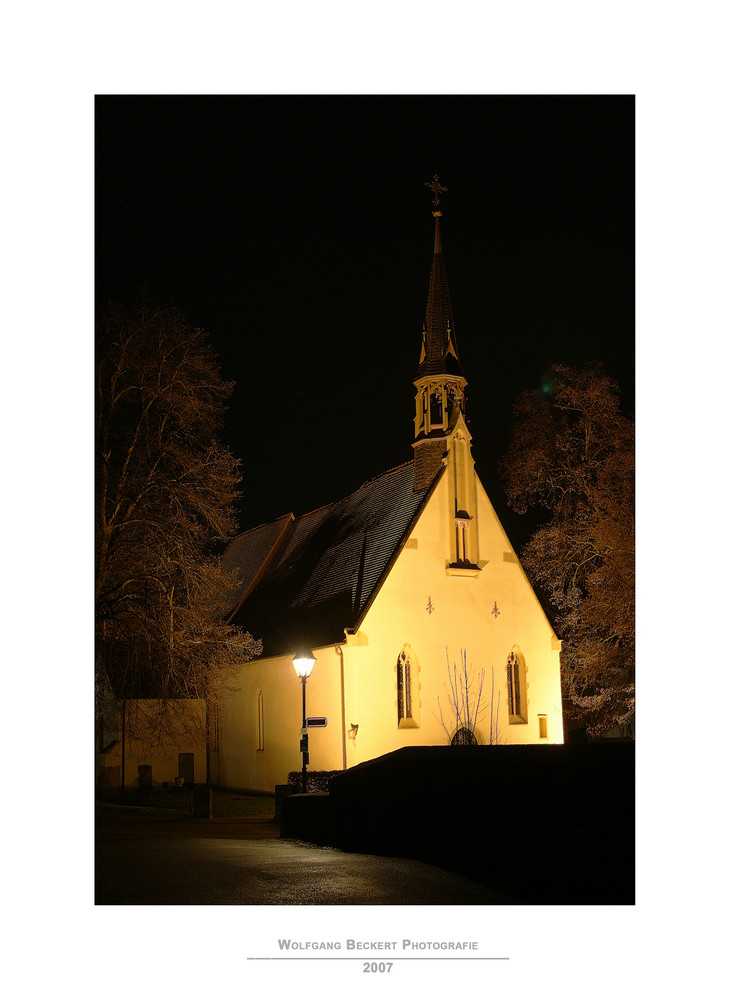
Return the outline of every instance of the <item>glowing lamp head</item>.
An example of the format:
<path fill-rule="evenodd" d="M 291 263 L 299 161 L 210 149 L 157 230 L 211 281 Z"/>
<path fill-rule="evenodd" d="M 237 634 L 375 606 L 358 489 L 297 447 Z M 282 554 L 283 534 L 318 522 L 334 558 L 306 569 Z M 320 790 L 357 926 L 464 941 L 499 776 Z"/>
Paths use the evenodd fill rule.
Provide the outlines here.
<path fill-rule="evenodd" d="M 310 675 L 316 660 L 311 650 L 305 647 L 301 647 L 295 654 L 293 658 L 293 662 L 296 673 L 301 678 L 305 678 Z"/>

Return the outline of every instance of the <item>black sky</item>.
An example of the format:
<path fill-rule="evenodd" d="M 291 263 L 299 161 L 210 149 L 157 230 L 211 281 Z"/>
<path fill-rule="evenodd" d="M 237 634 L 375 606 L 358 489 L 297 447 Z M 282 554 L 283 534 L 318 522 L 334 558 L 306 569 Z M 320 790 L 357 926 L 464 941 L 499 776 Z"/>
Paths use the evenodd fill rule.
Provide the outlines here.
<path fill-rule="evenodd" d="M 513 400 L 523 388 L 537 387 L 550 362 L 581 363 L 598 358 L 619 383 L 626 413 L 634 413 L 634 99 L 621 97 L 152 97 L 97 97 L 96 110 L 97 301 L 130 298 L 145 282 L 156 299 L 176 305 L 210 333 L 226 378 L 236 381 L 224 438 L 243 465 L 242 529 L 291 511 L 300 514 L 345 495 L 372 477 L 411 458 L 415 375 L 433 242 L 430 194 L 424 183 L 437 172 L 448 190 L 443 203 L 443 243 L 461 362 L 469 383 L 468 412 L 477 470 L 514 544 L 524 541 L 525 526 L 504 504 L 496 468 L 506 448 Z"/>

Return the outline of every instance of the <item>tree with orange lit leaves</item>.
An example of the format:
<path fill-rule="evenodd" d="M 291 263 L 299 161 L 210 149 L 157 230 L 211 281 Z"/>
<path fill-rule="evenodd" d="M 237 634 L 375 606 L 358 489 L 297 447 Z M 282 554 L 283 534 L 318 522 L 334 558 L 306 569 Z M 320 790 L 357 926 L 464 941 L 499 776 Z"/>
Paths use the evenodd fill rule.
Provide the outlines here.
<path fill-rule="evenodd" d="M 260 653 L 260 644 L 243 631 L 225 623 L 233 583 L 212 553 L 213 542 L 230 537 L 236 530 L 234 507 L 240 475 L 237 462 L 217 439 L 231 386 L 223 381 L 205 333 L 192 327 L 180 313 L 143 302 L 128 310 L 109 304 L 97 320 L 96 391 L 96 576 L 97 692 L 107 677 L 117 700 L 151 699 L 158 708 L 156 716 L 145 721 L 145 739 L 154 733 L 161 744 L 180 728 L 178 699 L 204 699 L 213 709 L 222 696 L 231 668 Z"/>
<path fill-rule="evenodd" d="M 518 514 L 537 507 L 549 513 L 548 521 L 537 529 L 521 554 L 523 565 L 531 581 L 547 595 L 555 610 L 556 633 L 562 639 L 561 668 L 564 711 L 568 720 L 595 735 L 634 719 L 634 424 L 620 412 L 618 387 L 597 362 L 577 370 L 558 364 L 550 370 L 542 393 L 524 392 L 515 405 L 516 420 L 502 472 L 509 504 Z"/>

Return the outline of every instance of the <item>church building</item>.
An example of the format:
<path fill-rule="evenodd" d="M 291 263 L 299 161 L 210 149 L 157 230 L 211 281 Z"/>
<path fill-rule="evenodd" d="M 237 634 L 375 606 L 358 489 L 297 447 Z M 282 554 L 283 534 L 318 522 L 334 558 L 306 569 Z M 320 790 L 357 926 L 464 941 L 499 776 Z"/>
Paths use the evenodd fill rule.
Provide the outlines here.
<path fill-rule="evenodd" d="M 465 414 L 467 381 L 460 363 L 441 240 L 440 184 L 433 178 L 434 245 L 421 346 L 415 380 L 415 411 L 412 459 L 366 483 L 350 495 L 301 516 L 289 514 L 238 535 L 225 551 L 224 568 L 237 571 L 239 587 L 232 621 L 263 641 L 263 656 L 241 666 L 218 724 L 211 759 L 211 782 L 229 787 L 270 792 L 301 766 L 302 713 L 328 723 L 306 729 L 310 770 L 341 770 L 406 746 L 455 743 L 542 744 L 563 742 L 559 643 L 475 471 Z M 305 651 L 315 662 L 305 683 L 297 675 L 292 659 Z"/>

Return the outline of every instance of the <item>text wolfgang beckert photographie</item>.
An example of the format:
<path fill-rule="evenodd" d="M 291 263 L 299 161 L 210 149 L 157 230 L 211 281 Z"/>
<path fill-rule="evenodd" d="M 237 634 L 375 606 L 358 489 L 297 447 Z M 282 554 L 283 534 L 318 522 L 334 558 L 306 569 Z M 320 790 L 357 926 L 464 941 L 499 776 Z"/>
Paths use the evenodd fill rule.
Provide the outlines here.
<path fill-rule="evenodd" d="M 475 941 L 431 940 L 415 940 L 404 938 L 397 940 L 364 940 L 349 938 L 342 940 L 321 941 L 317 940 L 297 940 L 283 938 L 278 940 L 279 951 L 387 951 L 393 953 L 399 952 L 448 951 L 458 952 L 479 950 L 479 943 Z"/>

